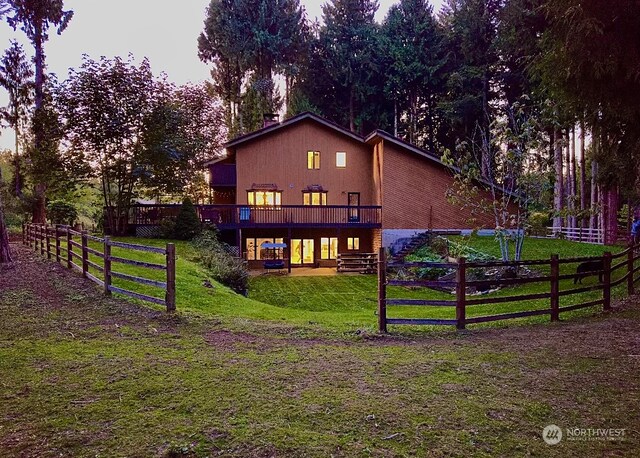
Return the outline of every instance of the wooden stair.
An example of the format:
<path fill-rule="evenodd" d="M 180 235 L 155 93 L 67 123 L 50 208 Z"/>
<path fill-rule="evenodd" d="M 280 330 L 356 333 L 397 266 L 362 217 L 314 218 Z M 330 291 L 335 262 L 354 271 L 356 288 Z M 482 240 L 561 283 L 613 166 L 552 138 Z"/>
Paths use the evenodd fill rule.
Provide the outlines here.
<path fill-rule="evenodd" d="M 399 251 L 393 255 L 392 260 L 394 262 L 404 262 L 404 258 L 409 255 L 413 253 L 418 249 L 428 243 L 430 238 L 431 234 L 426 232 L 415 235 L 408 243 L 405 243 Z"/>

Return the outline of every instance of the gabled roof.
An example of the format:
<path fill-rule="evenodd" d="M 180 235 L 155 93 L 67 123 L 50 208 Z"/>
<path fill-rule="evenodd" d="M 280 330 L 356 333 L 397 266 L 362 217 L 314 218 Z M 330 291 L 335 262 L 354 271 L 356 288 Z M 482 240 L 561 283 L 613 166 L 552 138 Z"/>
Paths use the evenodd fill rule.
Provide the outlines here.
<path fill-rule="evenodd" d="M 305 120 L 311 120 L 360 142 L 364 141 L 363 137 L 339 125 L 310 112 L 305 112 L 285 120 L 283 122 L 271 125 L 250 133 L 243 135 L 232 140 L 225 144 L 224 147 L 228 149 L 270 134 Z"/>
<path fill-rule="evenodd" d="M 364 140 L 369 144 L 374 144 L 380 139 L 393 143 L 403 148 L 437 163 L 446 167 L 451 168 L 450 166 L 442 162 L 442 160 L 434 154 L 426 150 L 404 141 L 390 134 L 383 130 L 373 130 Z"/>

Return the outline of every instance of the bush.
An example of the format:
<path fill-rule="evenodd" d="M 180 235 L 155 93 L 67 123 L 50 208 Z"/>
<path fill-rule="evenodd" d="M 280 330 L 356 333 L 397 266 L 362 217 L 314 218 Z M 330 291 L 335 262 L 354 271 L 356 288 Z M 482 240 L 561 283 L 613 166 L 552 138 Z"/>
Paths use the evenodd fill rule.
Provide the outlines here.
<path fill-rule="evenodd" d="M 544 212 L 533 212 L 529 217 L 529 235 L 538 236 L 545 236 L 547 233 L 547 227 L 551 225 L 549 214 Z"/>
<path fill-rule="evenodd" d="M 203 232 L 194 239 L 192 243 L 197 253 L 198 258 L 198 262 L 208 269 L 215 280 L 230 288 L 240 294 L 247 295 L 248 281 L 249 276 L 244 261 L 230 254 L 231 250 L 229 246 L 218 240 L 216 232 L 207 230 Z"/>
<path fill-rule="evenodd" d="M 63 224 L 72 226 L 75 222 L 78 216 L 77 210 L 73 204 L 62 200 L 56 200 L 50 202 L 47 206 L 47 213 L 50 221 L 54 224 Z"/>
<path fill-rule="evenodd" d="M 181 240 L 191 240 L 196 236 L 201 233 L 202 229 L 201 223 L 194 206 L 191 200 L 187 197 L 183 202 L 179 213 L 176 219 L 174 233 L 174 238 Z"/>

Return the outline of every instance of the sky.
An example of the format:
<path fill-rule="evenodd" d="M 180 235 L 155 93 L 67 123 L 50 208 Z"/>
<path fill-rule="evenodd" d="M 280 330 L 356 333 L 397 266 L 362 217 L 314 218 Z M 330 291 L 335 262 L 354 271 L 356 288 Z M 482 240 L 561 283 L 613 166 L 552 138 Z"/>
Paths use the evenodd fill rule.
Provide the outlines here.
<path fill-rule="evenodd" d="M 202 30 L 208 0 L 135 0 L 64 0 L 64 7 L 74 11 L 74 16 L 67 29 L 60 36 L 51 30 L 49 41 L 45 45 L 48 71 L 57 74 L 59 80 L 64 80 L 68 74 L 68 69 L 80 67 L 83 53 L 97 60 L 101 56 L 111 57 L 118 56 L 126 57 L 130 53 L 138 60 L 148 56 L 154 74 L 166 73 L 170 81 L 180 84 L 203 81 L 209 78 L 209 68 L 197 58 L 197 38 Z M 0 50 L 8 47 L 10 39 L 18 39 L 24 46 L 27 53 L 32 55 L 32 48 L 20 30 L 14 31 L 3 21 L 0 25 Z M 321 18 L 323 1 L 300 0 L 310 18 Z M 3 129 L 0 136 L 0 148 L 12 149 L 14 138 L 12 130 Z M 377 22 L 383 20 L 390 6 L 399 0 L 380 0 L 380 7 L 376 16 Z M 5 91 L 0 89 L 0 105 L 6 105 L 7 99 Z M 435 11 L 439 10 L 443 0 L 431 0 Z"/>

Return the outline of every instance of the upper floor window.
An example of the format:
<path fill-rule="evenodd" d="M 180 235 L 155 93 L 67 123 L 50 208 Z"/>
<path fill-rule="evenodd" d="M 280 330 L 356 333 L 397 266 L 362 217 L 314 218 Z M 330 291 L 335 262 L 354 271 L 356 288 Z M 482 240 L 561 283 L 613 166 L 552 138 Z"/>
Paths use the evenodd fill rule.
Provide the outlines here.
<path fill-rule="evenodd" d="M 303 205 L 327 205 L 327 191 L 303 191 Z"/>
<path fill-rule="evenodd" d="M 307 156 L 307 168 L 310 169 L 320 169 L 320 152 L 316 151 L 308 151 Z"/>
<path fill-rule="evenodd" d="M 281 206 L 281 199 L 282 191 L 272 190 L 254 190 L 252 191 L 247 191 L 247 199 L 248 205 L 253 206 Z"/>
<path fill-rule="evenodd" d="M 346 168 L 346 162 L 347 158 L 346 157 L 346 152 L 336 152 L 336 167 L 339 168 Z"/>

